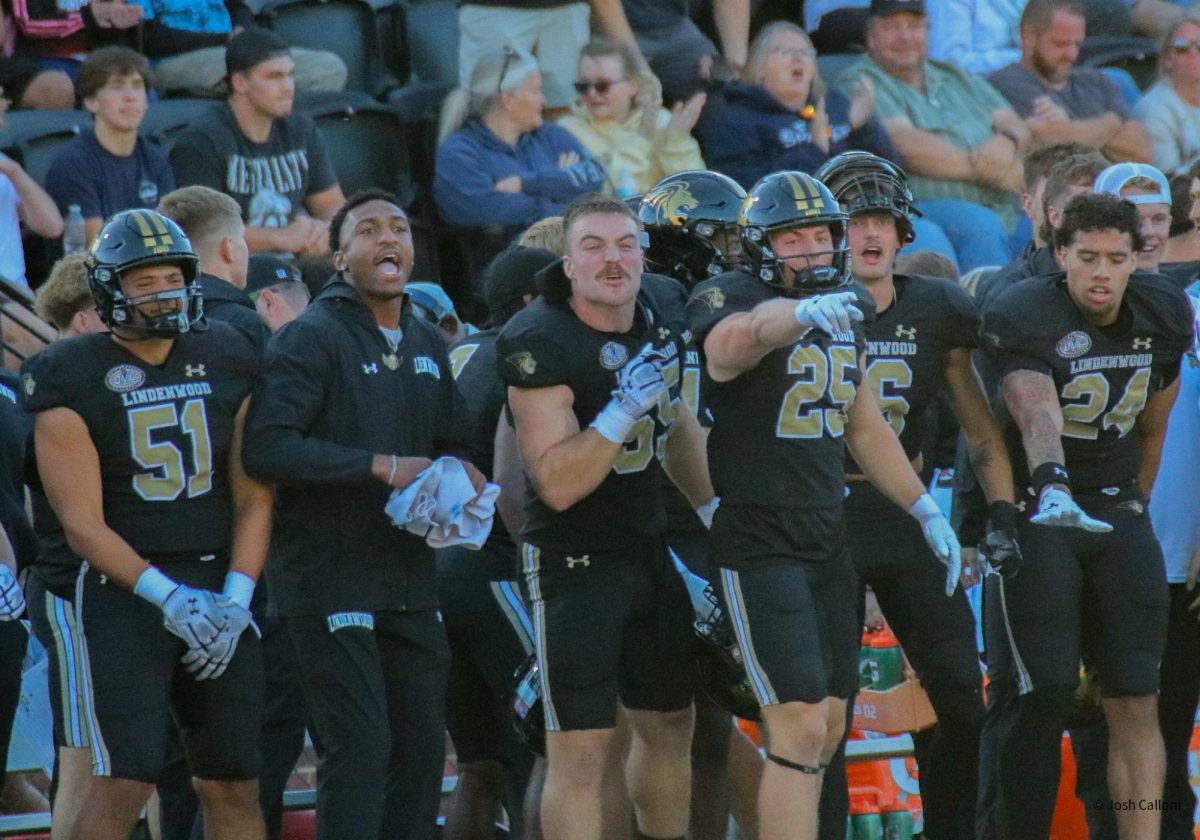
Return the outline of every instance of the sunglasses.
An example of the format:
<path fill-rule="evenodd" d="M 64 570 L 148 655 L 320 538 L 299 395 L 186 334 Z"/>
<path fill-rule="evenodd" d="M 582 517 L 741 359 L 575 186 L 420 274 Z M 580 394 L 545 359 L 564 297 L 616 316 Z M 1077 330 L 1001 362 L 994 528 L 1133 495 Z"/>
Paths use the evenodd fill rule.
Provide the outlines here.
<path fill-rule="evenodd" d="M 498 79 L 496 91 L 498 95 L 502 92 L 504 79 L 506 73 L 513 61 L 519 58 L 519 53 L 512 47 L 507 45 L 504 47 L 505 53 L 504 59 Z"/>
<path fill-rule="evenodd" d="M 609 80 L 603 79 L 593 81 L 585 80 L 575 82 L 573 86 L 577 93 L 581 95 L 585 95 L 594 90 L 597 95 L 606 95 L 613 86 L 626 80 L 623 79 Z"/>
<path fill-rule="evenodd" d="M 1200 39 L 1192 40 L 1182 39 L 1178 39 L 1172 42 L 1171 47 L 1176 54 L 1183 55 L 1192 50 L 1200 51 Z"/>

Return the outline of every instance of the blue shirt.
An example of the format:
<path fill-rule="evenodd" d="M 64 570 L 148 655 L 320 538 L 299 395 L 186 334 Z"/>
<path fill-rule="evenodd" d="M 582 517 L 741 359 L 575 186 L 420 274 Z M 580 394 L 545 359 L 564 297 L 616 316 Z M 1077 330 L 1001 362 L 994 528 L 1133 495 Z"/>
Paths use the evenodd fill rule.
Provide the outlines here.
<path fill-rule="evenodd" d="M 226 34 L 232 30 L 232 20 L 223 0 L 129 0 L 144 8 L 146 20 L 156 20 L 164 26 L 194 32 Z"/>
<path fill-rule="evenodd" d="M 64 146 L 52 163 L 46 175 L 46 189 L 64 216 L 71 204 L 79 204 L 84 218 L 107 218 L 120 211 L 136 208 L 154 208 L 165 194 L 175 189 L 175 179 L 166 154 L 159 146 L 143 138 L 138 138 L 133 153 L 127 157 L 116 156 L 102 147 L 92 130 L 86 130 Z"/>
<path fill-rule="evenodd" d="M 1195 346 L 1185 357 L 1181 367 L 1179 392 L 1169 417 L 1167 433 L 1162 448 L 1162 456 L 1149 507 L 1153 527 L 1163 550 L 1168 582 L 1185 583 L 1191 556 L 1200 542 L 1200 360 Z M 1200 303 L 1200 282 L 1187 289 L 1194 306 Z"/>

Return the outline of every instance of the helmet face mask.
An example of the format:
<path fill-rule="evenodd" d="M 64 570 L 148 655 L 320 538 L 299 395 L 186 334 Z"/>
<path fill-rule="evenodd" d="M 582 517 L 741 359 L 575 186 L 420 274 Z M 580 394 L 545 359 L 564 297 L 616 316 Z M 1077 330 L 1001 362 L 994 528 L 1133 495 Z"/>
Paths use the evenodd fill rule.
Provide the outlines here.
<path fill-rule="evenodd" d="M 805 173 L 784 171 L 765 176 L 750 190 L 739 217 L 739 229 L 744 255 L 752 274 L 758 279 L 790 295 L 816 293 L 840 288 L 851 282 L 848 267 L 847 224 L 848 218 L 825 185 Z M 833 247 L 826 251 L 798 255 L 777 255 L 770 236 L 779 231 L 815 226 L 828 227 Z M 823 254 L 831 256 L 828 265 L 814 262 Z M 802 257 L 805 265 L 795 262 Z"/>
<path fill-rule="evenodd" d="M 679 172 L 662 180 L 643 196 L 638 211 L 647 265 L 651 270 L 671 276 L 690 287 L 727 269 L 738 256 L 725 246 L 731 238 L 728 234 L 736 230 L 737 218 L 745 192 L 736 182 L 721 174 L 704 170 Z"/>
<path fill-rule="evenodd" d="M 133 210 L 116 214 L 103 226 L 92 246 L 86 261 L 89 283 L 99 318 L 111 329 L 139 333 L 146 337 L 170 337 L 203 327 L 203 300 L 199 285 L 199 261 L 183 231 L 172 221 L 150 210 Z M 121 283 L 133 269 L 149 266 L 176 266 L 183 275 L 184 286 L 138 295 L 128 295 Z"/>
<path fill-rule="evenodd" d="M 854 151 L 841 154 L 831 159 L 818 170 L 817 177 L 825 183 L 846 212 L 851 216 L 863 214 L 889 214 L 895 219 L 900 244 L 912 242 L 915 237 L 913 222 L 923 214 L 915 207 L 914 199 L 907 185 L 907 176 L 901 168 L 889 161 L 867 152 Z"/>
<path fill-rule="evenodd" d="M 708 584 L 703 591 L 705 602 L 696 602 L 697 611 L 694 623 L 694 656 L 701 686 L 708 697 L 722 709 L 743 719 L 756 721 L 760 719 L 760 709 L 743 662 L 740 648 L 730 620 L 721 607 L 712 584 Z"/>

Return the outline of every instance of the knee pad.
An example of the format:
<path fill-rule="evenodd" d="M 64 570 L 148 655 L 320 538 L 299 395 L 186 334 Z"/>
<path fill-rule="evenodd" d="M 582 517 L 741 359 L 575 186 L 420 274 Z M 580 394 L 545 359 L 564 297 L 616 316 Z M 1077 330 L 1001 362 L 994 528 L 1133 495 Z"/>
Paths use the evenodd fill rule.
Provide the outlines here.
<path fill-rule="evenodd" d="M 787 769 L 794 770 L 806 775 L 818 775 L 825 765 L 817 766 L 807 765 L 794 762 L 767 751 L 766 756 L 768 760 Z"/>

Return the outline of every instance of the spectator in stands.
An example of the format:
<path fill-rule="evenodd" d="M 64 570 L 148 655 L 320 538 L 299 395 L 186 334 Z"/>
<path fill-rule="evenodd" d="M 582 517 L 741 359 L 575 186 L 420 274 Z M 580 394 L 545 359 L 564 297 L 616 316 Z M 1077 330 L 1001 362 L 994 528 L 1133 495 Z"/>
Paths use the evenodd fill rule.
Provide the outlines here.
<path fill-rule="evenodd" d="M 850 97 L 827 89 L 817 70 L 816 54 L 804 30 L 791 22 L 777 21 L 764 28 L 756 37 L 740 82 L 732 82 L 725 88 L 725 104 L 701 124 L 702 147 L 710 166 L 748 188 L 767 174 L 785 169 L 814 173 L 827 159 L 849 149 L 861 149 L 895 161 L 899 156 L 881 125 L 872 118 L 875 100 L 873 84 L 864 78 L 854 85 Z"/>
<path fill-rule="evenodd" d="M 1020 116 L 1026 120 L 1035 140 L 1047 143 L 1075 141 L 1096 147 L 1112 160 L 1150 161 L 1150 141 L 1147 131 L 1131 114 L 1117 85 L 1100 69 L 1077 67 L 1080 48 L 1086 35 L 1086 24 L 1082 0 L 1029 0 L 1021 16 L 1021 59 L 990 75 L 989 80 L 1005 97 Z"/>
<path fill-rule="evenodd" d="M 739 72 L 746 63 L 749 37 L 750 0 L 712 0 L 713 16 L 721 45 L 720 53 L 689 16 L 689 0 L 591 0 L 592 9 L 601 33 L 614 40 L 628 44 L 638 50 L 638 54 L 661 83 L 662 101 L 668 105 L 689 99 L 713 77 L 713 69 L 718 58 L 723 59 L 724 67 L 718 74 Z"/>
<path fill-rule="evenodd" d="M 931 10 L 930 19 L 929 57 L 936 60 L 953 63 L 973 73 L 989 73 L 1021 59 L 1020 21 L 1024 0 L 942 0 Z"/>
<path fill-rule="evenodd" d="M 176 222 L 188 238 L 200 262 L 200 285 L 207 317 L 229 323 L 245 333 L 260 350 L 265 348 L 269 333 L 244 289 L 246 284 L 249 256 L 240 207 L 230 196 L 207 187 L 197 185 L 180 188 L 166 195 L 157 208 L 158 212 Z"/>
<path fill-rule="evenodd" d="M 250 9 L 240 0 L 128 0 L 145 10 L 141 39 L 142 51 L 153 60 L 154 71 L 160 89 L 171 91 L 186 91 L 200 95 L 217 95 L 226 79 L 224 58 L 227 45 L 240 31 L 253 29 L 256 25 Z M 292 54 L 296 61 L 295 84 L 299 91 L 340 91 L 345 86 L 347 70 L 343 60 L 331 51 L 292 48 Z"/>
<path fill-rule="evenodd" d="M 63 234 L 63 219 L 52 199 L 21 166 L 17 161 L 0 152 L 0 279 L 19 285 L 27 285 L 21 227 L 22 223 L 32 232 L 50 239 L 56 239 Z M 0 97 L 0 130 L 4 129 L 5 119 L 4 100 Z"/>
<path fill-rule="evenodd" d="M 0 113 L 10 104 L 15 109 L 69 109 L 75 106 L 74 86 L 69 75 L 62 70 L 45 67 L 39 61 L 36 53 L 26 50 L 14 54 L 21 28 L 15 17 L 9 19 L 10 3 L 0 4 L 0 101 Z M 65 28 L 81 33 L 83 26 L 83 17 L 76 12 L 72 22 L 58 21 L 60 25 L 66 24 Z M 66 17 L 51 3 L 52 10 L 56 18 Z"/>
<path fill-rule="evenodd" d="M 273 334 L 304 312 L 311 300 L 311 296 L 300 271 L 296 265 L 269 255 L 261 254 L 251 258 L 245 291 L 253 302 L 259 315 Z"/>
<path fill-rule="evenodd" d="M 805 29 L 810 33 L 814 45 L 820 54 L 856 52 L 865 47 L 865 30 L 869 0 L 806 0 L 803 5 Z"/>
<path fill-rule="evenodd" d="M 1037 248 L 1048 243 L 1039 236 L 1044 217 L 1043 195 L 1050 172 L 1058 162 L 1073 155 L 1091 153 L 1095 151 L 1092 147 L 1074 142 L 1037 145 L 1029 148 L 1023 156 L 1023 171 L 1025 188 L 1021 198 L 1024 214 L 1020 219 L 1009 245 L 1014 254 L 1026 248 L 1032 240 Z"/>
<path fill-rule="evenodd" d="M 1164 258 L 1164 262 L 1178 262 L 1200 260 L 1200 161 L 1190 167 L 1187 175 L 1182 177 L 1187 185 L 1186 196 L 1187 215 L 1190 227 L 1172 236 L 1168 243 Z M 1173 189 L 1173 196 L 1177 194 Z"/>
<path fill-rule="evenodd" d="M 677 102 L 670 111 L 660 107 L 657 96 L 644 94 L 638 79 L 638 58 L 628 44 L 597 38 L 585 46 L 580 54 L 576 86 L 581 100 L 573 113 L 561 119 L 558 124 L 574 135 L 590 154 L 601 162 L 608 176 L 605 192 L 624 197 L 644 193 L 664 177 L 685 170 L 706 168 L 698 145 L 691 134 L 706 100 L 706 93 L 698 92 L 686 102 Z"/>
<path fill-rule="evenodd" d="M 547 109 L 559 110 L 568 108 L 574 100 L 571 81 L 581 49 L 588 40 L 590 28 L 588 3 L 581 0 L 465 0 L 459 4 L 459 78 L 461 86 L 467 86 L 472 71 L 481 57 L 498 43 L 506 43 L 535 55 L 541 72 Z"/>
<path fill-rule="evenodd" d="M 1018 153 L 1030 140 L 1029 128 L 992 86 L 952 65 L 927 60 L 928 23 L 923 0 L 872 0 L 867 28 L 868 55 L 849 67 L 838 80 L 837 88 L 848 95 L 861 78 L 869 79 L 875 87 L 876 113 L 902 157 L 917 204 L 924 215 L 943 229 L 956 251 L 958 269 L 964 273 L 983 265 L 1002 265 L 1009 260 L 1006 228 L 1016 223 L 1017 210 L 1016 194 L 1024 187 Z"/>
<path fill-rule="evenodd" d="M 1158 60 L 1159 79 L 1146 93 L 1133 111 L 1144 122 L 1152 139 L 1154 164 L 1166 174 L 1184 173 L 1200 155 L 1200 15 L 1191 13 L 1171 29 L 1161 45 Z"/>
<path fill-rule="evenodd" d="M 146 112 L 151 81 L 148 62 L 143 56 L 125 47 L 111 46 L 94 51 L 81 65 L 77 81 L 84 107 L 94 116 L 94 126 L 73 139 L 58 152 L 46 175 L 46 188 L 64 217 L 71 205 L 79 205 L 84 216 L 86 238 L 90 243 L 107 218 L 122 210 L 155 207 L 162 196 L 174 189 L 175 180 L 166 152 L 154 143 L 137 135 Z"/>
<path fill-rule="evenodd" d="M 301 254 L 328 252 L 328 221 L 345 200 L 321 137 L 311 118 L 293 112 L 295 63 L 287 44 L 267 30 L 247 30 L 232 38 L 225 56 L 230 92 L 226 102 L 213 108 L 177 139 L 170 157 L 179 186 L 202 185 L 231 195 L 239 204 L 246 227 L 246 239 L 252 252 L 267 251 Z"/>
<path fill-rule="evenodd" d="M 453 225 L 502 228 L 510 235 L 543 217 L 558 214 L 572 198 L 602 189 L 606 180 L 602 166 L 564 129 L 554 123 L 543 123 L 541 77 L 536 62 L 528 52 L 508 47 L 483 55 L 472 73 L 469 86 L 452 92 L 443 107 L 435 169 L 434 194 L 436 205 L 443 218 Z"/>

